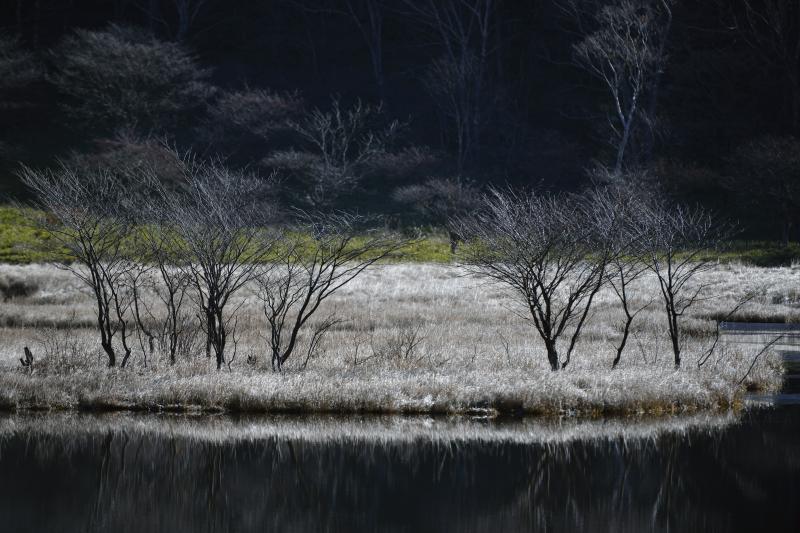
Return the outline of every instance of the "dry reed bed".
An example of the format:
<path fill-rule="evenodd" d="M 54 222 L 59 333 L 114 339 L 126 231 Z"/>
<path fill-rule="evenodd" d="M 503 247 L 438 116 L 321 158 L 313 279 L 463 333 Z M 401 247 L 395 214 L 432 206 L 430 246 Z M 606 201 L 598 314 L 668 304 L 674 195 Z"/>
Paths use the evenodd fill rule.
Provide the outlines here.
<path fill-rule="evenodd" d="M 334 312 L 343 319 L 324 339 L 317 354 L 300 370 L 304 349 L 282 375 L 269 371 L 263 317 L 250 288 L 241 292 L 237 339 L 237 355 L 230 367 L 218 373 L 198 348 L 172 368 L 158 355 L 146 362 L 139 353 L 127 369 L 105 369 L 92 326 L 93 307 L 90 295 L 66 272 L 42 265 L 0 266 L 0 276 L 23 277 L 39 286 L 35 294 L 5 302 L 0 309 L 0 406 L 4 409 L 106 409 L 256 412 L 445 413 L 493 414 L 499 412 L 590 415 L 675 413 L 705 409 L 724 409 L 739 405 L 746 388 L 770 391 L 780 388 L 782 368 L 774 349 L 764 354 L 742 384 L 757 348 L 722 342 L 708 364 L 698 369 L 696 362 L 712 343 L 716 319 L 725 315 L 745 293 L 756 292 L 756 297 L 738 312 L 738 318 L 754 321 L 800 322 L 800 269 L 721 265 L 695 282 L 713 285 L 709 297 L 691 308 L 685 322 L 684 364 L 679 371 L 672 368 L 665 322 L 657 299 L 636 320 L 632 337 L 618 369 L 610 369 L 622 317 L 613 293 L 601 292 L 570 366 L 563 372 L 551 372 L 535 330 L 519 316 L 514 299 L 499 288 L 465 276 L 453 265 L 384 265 L 364 275 L 329 300 L 317 319 Z M 656 281 L 647 277 L 636 288 L 636 303 L 646 303 L 658 295 Z M 22 372 L 18 361 L 24 345 L 33 348 L 35 360 L 33 374 Z"/>

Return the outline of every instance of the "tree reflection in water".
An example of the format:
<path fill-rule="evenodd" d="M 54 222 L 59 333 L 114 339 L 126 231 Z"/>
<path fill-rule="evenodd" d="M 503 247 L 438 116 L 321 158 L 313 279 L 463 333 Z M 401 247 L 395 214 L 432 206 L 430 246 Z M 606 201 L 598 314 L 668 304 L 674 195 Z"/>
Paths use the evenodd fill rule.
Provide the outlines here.
<path fill-rule="evenodd" d="M 747 411 L 739 416 L 633 421 L 475 423 L 431 420 L 421 424 L 405 419 L 216 419 L 210 423 L 196 417 L 49 415 L 38 417 L 11 416 L 0 419 L 0 529 L 11 531 L 476 531 L 713 531 L 796 530 L 800 521 L 800 405 Z"/>

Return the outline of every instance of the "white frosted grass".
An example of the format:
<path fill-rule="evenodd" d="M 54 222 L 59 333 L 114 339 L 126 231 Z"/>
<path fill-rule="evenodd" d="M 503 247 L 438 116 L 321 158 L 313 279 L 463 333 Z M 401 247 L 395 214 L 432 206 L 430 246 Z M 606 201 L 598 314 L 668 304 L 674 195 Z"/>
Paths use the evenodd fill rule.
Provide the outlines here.
<path fill-rule="evenodd" d="M 280 376 L 269 371 L 263 318 L 251 288 L 244 290 L 230 306 L 242 304 L 237 332 L 238 354 L 229 371 L 216 372 L 212 362 L 199 353 L 171 369 L 162 356 L 149 361 L 146 369 L 139 354 L 129 369 L 104 369 L 93 329 L 92 297 L 68 273 L 49 266 L 0 266 L 0 273 L 34 279 L 41 289 L 33 296 L 3 303 L 0 313 L 0 403 L 6 408 L 69 408 L 84 407 L 250 411 L 322 411 L 424 413 L 453 413 L 505 411 L 558 414 L 654 413 L 723 408 L 739 403 L 745 389 L 776 390 L 781 384 L 781 364 L 775 352 L 764 353 L 744 384 L 739 385 L 759 347 L 723 341 L 709 363 L 698 370 L 696 363 L 712 342 L 716 319 L 724 317 L 746 293 L 757 294 L 737 315 L 748 320 L 800 322 L 800 269 L 722 265 L 698 278 L 697 283 L 710 284 L 713 297 L 696 303 L 686 318 L 682 369 L 674 371 L 664 317 L 657 298 L 637 319 L 618 370 L 610 370 L 623 316 L 612 292 L 601 291 L 570 365 L 564 372 L 550 372 L 536 330 L 517 315 L 516 301 L 501 288 L 463 275 L 456 266 L 400 263 L 370 270 L 332 297 L 319 312 L 318 321 L 334 312 L 345 321 L 331 330 L 304 372 L 299 369 L 307 339 L 288 363 L 288 371 Z M 52 325 L 83 347 L 78 355 L 45 358 L 40 340 Z M 635 305 L 653 300 L 658 290 L 655 278 L 645 278 L 634 290 Z M 420 343 L 410 358 L 399 357 L 398 341 L 415 332 Z M 23 345 L 32 347 L 35 359 L 33 376 L 18 371 Z M 254 366 L 246 363 L 247 355 L 257 358 Z M 359 364 L 353 363 L 357 346 Z"/>
<path fill-rule="evenodd" d="M 729 411 L 717 414 L 706 413 L 664 417 L 634 418 L 619 418 L 607 420 L 524 418 L 510 422 L 487 422 L 463 417 L 339 416 L 251 416 L 234 419 L 226 416 L 159 415 L 149 416 L 121 413 L 97 415 L 69 413 L 30 415 L 0 416 L 0 441 L 16 437 L 31 438 L 50 438 L 71 442 L 82 438 L 105 437 L 110 433 L 121 435 L 184 440 L 201 443 L 226 444 L 271 440 L 315 443 L 364 444 L 400 444 L 422 442 L 456 446 L 470 443 L 541 445 L 556 446 L 578 441 L 602 443 L 619 439 L 630 445 L 652 442 L 665 435 L 684 434 L 691 432 L 717 432 L 738 422 L 738 415 Z"/>

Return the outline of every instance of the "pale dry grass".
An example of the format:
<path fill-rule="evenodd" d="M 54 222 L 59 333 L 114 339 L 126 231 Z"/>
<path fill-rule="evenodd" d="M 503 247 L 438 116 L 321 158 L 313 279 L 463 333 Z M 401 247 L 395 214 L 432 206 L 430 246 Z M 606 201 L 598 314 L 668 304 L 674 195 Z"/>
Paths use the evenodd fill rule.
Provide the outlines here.
<path fill-rule="evenodd" d="M 251 289 L 242 292 L 232 306 L 242 303 L 237 329 L 237 355 L 229 370 L 217 371 L 201 352 L 170 368 L 161 356 L 145 364 L 139 353 L 129 369 L 105 369 L 92 326 L 93 310 L 90 294 L 67 273 L 48 266 L 1 266 L 0 273 L 33 278 L 40 290 L 34 295 L 5 302 L 0 309 L 0 403 L 7 408 L 106 408 L 324 412 L 491 413 L 498 411 L 571 414 L 656 413 L 727 407 L 738 403 L 746 387 L 775 391 L 781 384 L 781 365 L 775 349 L 763 355 L 744 384 L 739 385 L 758 348 L 724 341 L 708 364 L 698 370 L 696 362 L 712 342 L 716 319 L 725 316 L 747 292 L 757 294 L 736 316 L 751 321 L 800 322 L 800 269 L 721 265 L 696 281 L 710 285 L 714 297 L 700 301 L 685 320 L 684 367 L 674 371 L 663 313 L 657 299 L 639 316 L 619 369 L 610 370 L 622 318 L 618 303 L 609 291 L 601 292 L 569 368 L 565 372 L 550 373 L 543 348 L 534 329 L 520 317 L 514 299 L 498 287 L 465 276 L 453 265 L 384 265 L 364 274 L 330 299 L 316 317 L 318 321 L 333 313 L 345 320 L 330 331 L 305 370 L 298 369 L 306 355 L 303 344 L 282 375 L 269 371 L 263 316 Z M 657 297 L 657 280 L 646 277 L 636 288 L 635 306 Z M 18 360 L 25 345 L 34 349 L 34 374 L 21 373 Z M 46 356 L 43 342 L 62 348 Z"/>
<path fill-rule="evenodd" d="M 80 439 L 107 438 L 109 433 L 130 436 L 140 436 L 184 440 L 195 443 L 225 444 L 273 440 L 312 443 L 367 444 L 383 445 L 422 442 L 453 446 L 473 443 L 542 445 L 557 446 L 579 441 L 601 444 L 620 439 L 630 446 L 643 442 L 653 442 L 665 435 L 684 435 L 691 432 L 717 432 L 737 423 L 740 419 L 734 412 L 727 411 L 720 413 L 699 413 L 669 417 L 619 418 L 610 420 L 533 418 L 529 417 L 507 423 L 499 422 L 488 423 L 464 417 L 340 416 L 309 415 L 300 417 L 281 415 L 245 416 L 240 417 L 163 414 L 156 416 L 131 413 L 61 413 L 0 415 L 0 442 L 17 437 L 74 443 Z"/>

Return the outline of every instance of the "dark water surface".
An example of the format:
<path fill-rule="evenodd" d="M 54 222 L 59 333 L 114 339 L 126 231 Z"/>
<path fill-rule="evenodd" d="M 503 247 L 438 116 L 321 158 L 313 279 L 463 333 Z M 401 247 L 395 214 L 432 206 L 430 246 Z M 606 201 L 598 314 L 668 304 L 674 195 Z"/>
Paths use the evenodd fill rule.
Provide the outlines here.
<path fill-rule="evenodd" d="M 564 443 L 410 442 L 307 441 L 281 437 L 230 442 L 211 442 L 142 431 L 101 431 L 73 436 L 18 434 L 4 438 L 0 447 L 0 531 L 170 531 L 766 531 L 800 531 L 800 404 L 750 409 L 728 426 L 710 430 L 699 428 L 665 433 L 653 438 L 621 437 L 574 439 Z"/>

